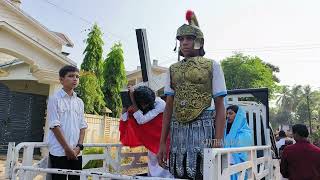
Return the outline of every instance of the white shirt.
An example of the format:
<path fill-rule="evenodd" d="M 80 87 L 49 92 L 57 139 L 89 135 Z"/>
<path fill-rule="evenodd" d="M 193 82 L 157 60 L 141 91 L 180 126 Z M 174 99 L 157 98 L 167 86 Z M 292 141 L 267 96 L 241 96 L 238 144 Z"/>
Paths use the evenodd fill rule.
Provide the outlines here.
<path fill-rule="evenodd" d="M 283 138 L 280 139 L 280 140 L 276 142 L 276 146 L 279 153 L 279 148 L 280 150 L 281 146 L 285 145 L 285 141 L 287 140 L 291 140 L 293 143 L 294 145 L 296 143 L 295 140 L 287 137 Z"/>
<path fill-rule="evenodd" d="M 157 155 L 153 153 L 150 151 L 148 151 L 148 176 L 155 177 L 170 178 L 174 178 L 174 176 L 170 173 L 168 169 L 165 169 L 163 168 L 158 164 Z"/>
<path fill-rule="evenodd" d="M 136 120 L 138 124 L 144 124 L 155 118 L 157 115 L 163 112 L 164 112 L 165 107 L 166 103 L 161 98 L 157 97 L 156 97 L 154 105 L 154 109 L 153 109 L 149 111 L 145 114 L 140 110 L 136 111 L 133 115 Z M 122 114 L 121 119 L 121 120 L 126 121 L 128 117 L 128 116 L 127 112 L 126 112 Z"/>
<path fill-rule="evenodd" d="M 136 111 L 138 112 L 133 113 L 133 115 L 136 120 L 138 124 L 143 124 L 148 122 L 155 118 L 156 116 L 164 111 L 166 103 L 161 98 L 157 97 L 156 97 L 154 105 L 154 109 L 153 109 L 149 111 L 145 114 L 140 110 Z M 154 177 L 174 178 L 172 174 L 170 174 L 169 170 L 163 169 L 160 165 L 159 167 L 158 161 L 156 156 L 157 155 L 148 150 L 148 175 Z M 127 121 L 128 117 L 128 113 L 127 112 L 122 114 L 121 119 L 123 121 Z"/>
<path fill-rule="evenodd" d="M 212 81 L 212 92 L 213 98 L 215 98 L 219 96 L 225 96 L 227 93 L 225 82 L 224 74 L 220 64 L 213 60 L 212 61 L 213 64 L 212 69 L 212 73 L 213 76 Z M 168 71 L 167 74 L 166 81 L 164 89 L 164 94 L 168 96 L 174 96 L 175 91 L 171 88 L 171 84 L 170 71 Z"/>
<path fill-rule="evenodd" d="M 58 156 L 65 156 L 65 152 L 63 148 L 56 138 L 52 130 L 50 130 L 56 126 L 60 126 L 63 135 L 66 141 L 72 149 L 75 148 L 78 143 L 80 133 L 80 129 L 87 128 L 87 124 L 84 117 L 84 104 L 82 100 L 78 98 L 75 92 L 70 97 L 62 88 L 52 96 L 50 96 L 48 103 L 47 110 L 49 126 L 50 129 L 48 133 L 48 139 L 47 139 L 49 146 L 49 151 L 51 155 Z"/>

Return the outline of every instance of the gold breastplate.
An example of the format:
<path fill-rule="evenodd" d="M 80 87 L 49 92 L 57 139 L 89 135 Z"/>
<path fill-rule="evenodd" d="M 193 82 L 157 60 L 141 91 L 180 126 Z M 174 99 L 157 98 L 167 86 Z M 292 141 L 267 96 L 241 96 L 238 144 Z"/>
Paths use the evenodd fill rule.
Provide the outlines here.
<path fill-rule="evenodd" d="M 175 92 L 174 101 L 174 115 L 178 122 L 189 122 L 197 118 L 201 113 L 205 109 L 211 105 L 212 95 L 212 61 L 208 59 L 199 56 L 199 57 L 188 58 L 187 60 L 180 61 L 174 64 L 170 67 L 171 85 Z"/>

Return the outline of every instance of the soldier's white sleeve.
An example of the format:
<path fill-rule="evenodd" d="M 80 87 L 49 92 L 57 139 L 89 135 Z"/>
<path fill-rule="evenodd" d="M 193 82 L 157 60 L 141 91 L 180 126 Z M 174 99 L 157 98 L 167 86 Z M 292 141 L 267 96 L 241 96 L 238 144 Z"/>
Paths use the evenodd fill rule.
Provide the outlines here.
<path fill-rule="evenodd" d="M 224 74 L 220 64 L 213 60 L 213 74 L 212 83 L 213 89 L 212 87 L 213 93 L 212 91 L 213 97 L 214 98 L 221 96 L 223 97 L 227 95 L 227 93 L 225 81 Z"/>
<path fill-rule="evenodd" d="M 166 79 L 164 89 L 164 94 L 167 96 L 174 96 L 175 92 L 174 91 L 171 87 L 171 83 L 170 70 L 168 70 L 166 75 Z"/>

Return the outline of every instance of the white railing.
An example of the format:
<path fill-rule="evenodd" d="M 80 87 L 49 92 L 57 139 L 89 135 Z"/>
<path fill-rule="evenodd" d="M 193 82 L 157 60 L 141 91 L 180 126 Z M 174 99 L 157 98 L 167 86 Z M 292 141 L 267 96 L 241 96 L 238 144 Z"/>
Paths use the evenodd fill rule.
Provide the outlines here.
<path fill-rule="evenodd" d="M 90 177 L 94 180 L 108 179 L 125 180 L 141 179 L 146 180 L 170 180 L 170 178 L 149 177 L 135 176 L 120 175 L 116 174 L 97 172 L 93 172 L 74 170 L 59 169 L 47 168 L 37 168 L 30 166 L 22 166 L 14 168 L 13 172 L 15 175 L 19 173 L 17 172 L 20 171 L 21 177 L 19 177 L 19 180 L 28 180 L 30 179 L 26 178 L 28 174 L 26 173 L 30 173 L 30 172 L 38 174 L 42 173 L 51 174 L 63 174 L 69 176 L 69 175 L 73 175 L 80 176 L 80 180 L 86 180 Z M 12 180 L 17 180 L 16 176 L 13 176 Z"/>
<path fill-rule="evenodd" d="M 55 174 L 76 175 L 81 177 L 81 180 L 91 177 L 93 180 L 100 179 L 158 179 L 164 180 L 170 178 L 162 178 L 134 176 L 121 175 L 119 171 L 139 167 L 145 167 L 147 164 L 140 164 L 136 161 L 147 154 L 145 153 L 121 153 L 122 144 L 85 144 L 84 147 L 100 147 L 104 148 L 103 154 L 95 154 L 83 155 L 83 166 L 91 160 L 103 160 L 103 167 L 99 169 L 77 170 L 66 170 L 49 168 L 47 156 L 36 163 L 33 163 L 33 156 L 34 148 L 47 148 L 47 143 L 28 143 L 24 142 L 14 147 L 14 144 L 9 144 L 6 173 L 8 179 L 15 179 L 19 176 L 19 180 L 24 179 L 29 180 L 39 175 L 46 177 L 46 174 Z M 278 160 L 273 160 L 271 156 L 271 150 L 270 146 L 251 146 L 253 147 L 210 149 L 204 149 L 204 180 L 228 180 L 232 174 L 239 174 L 239 180 L 243 180 L 246 174 L 249 180 L 259 180 L 263 178 L 267 179 L 278 180 L 280 179 L 279 168 L 279 164 Z M 233 153 L 237 153 L 239 152 L 246 152 L 248 155 L 248 160 L 239 164 L 231 165 L 230 162 L 230 157 Z M 121 165 L 121 157 L 132 157 L 135 159 L 130 165 Z M 19 162 L 19 151 L 23 149 L 22 159 L 22 163 Z M 257 151 L 263 151 L 263 157 L 257 157 Z M 113 158 L 111 154 L 111 148 L 115 148 L 116 151 Z M 109 174 L 109 167 L 112 167 L 115 171 Z"/>
<path fill-rule="evenodd" d="M 14 143 L 9 143 L 9 146 L 7 154 L 6 169 L 6 173 L 5 171 L 6 178 L 10 178 L 14 179 L 18 175 L 20 179 L 23 178 L 28 179 L 32 179 L 40 173 L 44 173 L 53 172 L 49 168 L 48 155 L 47 151 L 48 144 L 41 142 L 23 142 L 14 147 Z M 82 164 L 83 168 L 90 160 L 102 160 L 104 165 L 100 168 L 89 169 L 82 172 L 76 171 L 75 172 L 88 176 L 94 172 L 97 173 L 102 172 L 109 173 L 109 168 L 114 169 L 113 173 L 120 174 L 120 171 L 132 169 L 136 168 L 147 167 L 147 163 L 140 163 L 139 160 L 140 159 L 147 156 L 147 152 L 122 152 L 122 144 L 84 144 L 84 147 L 94 147 L 103 148 L 103 154 L 86 154 L 82 155 L 83 162 Z M 34 163 L 34 152 L 35 148 L 41 148 L 42 152 L 45 152 L 42 159 L 36 163 Z M 131 164 L 121 165 L 121 159 L 126 157 L 133 158 Z M 22 163 L 19 162 L 19 152 L 23 149 L 22 158 Z M 66 170 L 53 171 L 59 174 L 58 172 L 66 172 Z M 30 170 L 30 168 L 34 168 L 34 170 Z M 105 173 L 103 177 L 106 175 Z"/>
<path fill-rule="evenodd" d="M 263 178 L 269 180 L 274 179 L 273 173 L 274 163 L 271 156 L 271 146 L 250 146 L 252 147 L 232 148 L 212 149 L 206 148 L 204 151 L 204 180 L 225 180 L 230 179 L 230 176 L 234 174 L 238 174 L 238 180 L 244 180 L 247 173 L 248 180 L 259 180 Z M 244 152 L 248 154 L 248 160 L 239 164 L 231 165 L 230 160 L 230 156 L 234 153 L 238 153 L 240 152 Z M 257 150 L 262 150 L 264 156 L 257 158 Z"/>

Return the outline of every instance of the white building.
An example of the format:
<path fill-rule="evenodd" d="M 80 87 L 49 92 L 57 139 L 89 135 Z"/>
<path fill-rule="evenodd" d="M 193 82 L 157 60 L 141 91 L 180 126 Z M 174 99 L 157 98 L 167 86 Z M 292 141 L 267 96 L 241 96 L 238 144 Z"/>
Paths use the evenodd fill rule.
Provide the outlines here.
<path fill-rule="evenodd" d="M 60 87 L 59 81 L 58 70 L 65 65 L 76 65 L 76 63 L 69 59 L 62 51 L 63 46 L 73 47 L 73 44 L 66 35 L 56 32 L 50 30 L 24 12 L 20 7 L 21 0 L 1 0 L 0 3 L 0 145 L 4 146 L 9 142 L 13 141 L 17 143 L 25 141 L 42 141 L 44 135 L 47 130 L 45 119 L 46 103 L 47 97 Z"/>

